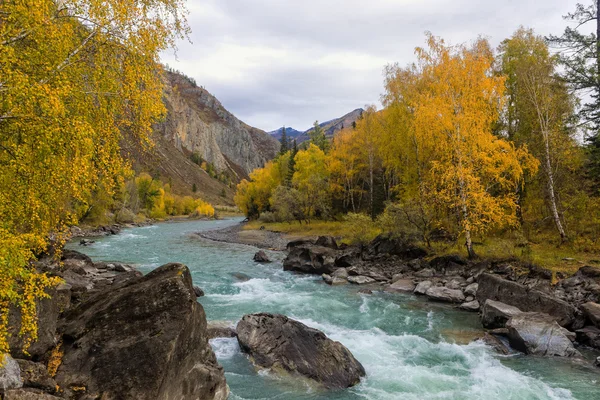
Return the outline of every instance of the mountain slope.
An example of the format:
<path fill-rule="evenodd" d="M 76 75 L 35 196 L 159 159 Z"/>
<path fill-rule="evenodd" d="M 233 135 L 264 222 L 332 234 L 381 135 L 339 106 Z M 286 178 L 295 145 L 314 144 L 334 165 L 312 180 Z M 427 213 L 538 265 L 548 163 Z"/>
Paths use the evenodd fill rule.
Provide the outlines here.
<path fill-rule="evenodd" d="M 248 126 L 224 108 L 214 96 L 183 75 L 166 71 L 164 101 L 168 112 L 164 121 L 156 125 L 153 137 L 154 147 L 146 152 L 139 149 L 128 147 L 127 151 L 136 171 L 145 171 L 159 177 L 165 182 L 169 182 L 178 193 L 191 195 L 194 185 L 200 195 L 210 202 L 231 204 L 235 188 L 235 183 L 248 176 L 251 171 L 262 166 L 276 155 L 280 146 L 277 140 L 262 130 Z"/>
<path fill-rule="evenodd" d="M 332 120 L 320 123 L 319 126 L 324 130 L 327 137 L 332 137 L 337 132 L 346 127 L 349 127 L 361 117 L 364 111 L 361 107 L 343 116 Z M 311 128 L 303 132 L 290 128 L 286 128 L 286 135 L 290 138 L 296 139 L 297 143 L 301 143 L 310 139 L 309 133 L 315 129 L 311 127 Z M 282 133 L 282 128 L 276 130 L 268 133 L 280 141 Z"/>

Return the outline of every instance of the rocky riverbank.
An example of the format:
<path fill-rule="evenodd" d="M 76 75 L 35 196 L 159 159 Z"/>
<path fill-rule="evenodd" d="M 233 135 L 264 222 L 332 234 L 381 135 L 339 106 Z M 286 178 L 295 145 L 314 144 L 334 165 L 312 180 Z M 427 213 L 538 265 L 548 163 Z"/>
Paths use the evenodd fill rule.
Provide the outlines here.
<path fill-rule="evenodd" d="M 506 342 L 514 349 L 530 354 L 578 357 L 582 354 L 575 348 L 585 346 L 600 349 L 600 273 L 600 267 L 584 266 L 573 276 L 553 284 L 551 271 L 514 260 L 486 260 L 470 261 L 458 256 L 432 256 L 424 249 L 382 235 L 368 245 L 360 247 L 339 246 L 332 237 L 321 237 L 316 240 L 301 240 L 290 242 L 287 247 L 288 254 L 283 264 L 284 270 L 307 274 L 318 274 L 330 285 L 356 284 L 365 286 L 364 293 L 376 290 L 391 293 L 409 293 L 425 296 L 432 301 L 451 303 L 463 310 L 480 313 L 484 327 L 490 329 L 484 340 L 506 353 Z"/>
<path fill-rule="evenodd" d="M 20 326 L 19 310 L 13 309 L 10 314 L 10 336 L 11 356 L 5 356 L 5 366 L 0 369 L 0 392 L 5 400 L 34 399 L 212 399 L 225 400 L 229 393 L 223 372 L 209 344 L 206 317 L 202 306 L 197 302 L 190 272 L 184 264 L 165 264 L 144 276 L 128 264 L 95 262 L 81 253 L 66 250 L 60 264 L 51 259 L 42 259 L 37 264 L 37 269 L 64 278 L 64 283 L 55 289 L 50 298 L 38 302 L 38 338 L 26 352 L 22 351 L 23 342 L 18 333 Z"/>
<path fill-rule="evenodd" d="M 243 223 L 226 228 L 207 231 L 197 233 L 201 238 L 221 242 L 232 243 L 236 243 L 254 246 L 259 248 L 271 250 L 281 251 L 285 250 L 291 238 L 280 233 L 266 230 L 243 230 Z"/>

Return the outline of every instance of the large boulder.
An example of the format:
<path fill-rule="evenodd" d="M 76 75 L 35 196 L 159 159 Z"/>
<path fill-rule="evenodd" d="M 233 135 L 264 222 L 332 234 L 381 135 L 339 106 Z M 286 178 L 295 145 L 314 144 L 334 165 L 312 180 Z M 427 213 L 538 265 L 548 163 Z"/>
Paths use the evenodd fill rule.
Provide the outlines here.
<path fill-rule="evenodd" d="M 298 245 L 289 248 L 289 253 L 283 263 L 284 270 L 310 274 L 331 274 L 337 268 L 335 264 L 336 255 L 336 251 L 330 248 L 320 246 L 306 245 Z"/>
<path fill-rule="evenodd" d="M 482 314 L 481 316 L 482 324 L 486 329 L 504 328 L 509 319 L 523 312 L 515 307 L 493 300 L 487 299 L 482 308 Z"/>
<path fill-rule="evenodd" d="M 1 394 L 10 389 L 19 388 L 23 386 L 23 379 L 22 381 L 19 365 L 10 355 L 6 354 L 0 354 L 0 394 Z"/>
<path fill-rule="evenodd" d="M 316 382 L 328 388 L 346 388 L 357 384 L 365 374 L 363 366 L 358 362 L 347 348 L 340 343 L 331 340 L 322 332 L 282 315 L 274 314 L 260 313 L 256 314 L 245 315 L 237 325 L 238 341 L 242 350 L 250 355 L 253 361 L 257 366 L 270 369 L 275 372 L 281 372 L 304 377 Z"/>
<path fill-rule="evenodd" d="M 455 303 L 463 303 L 465 300 L 465 296 L 461 290 L 450 289 L 445 287 L 430 287 L 425 294 L 429 299 L 437 301 Z"/>
<path fill-rule="evenodd" d="M 258 250 L 260 251 L 256 252 L 253 258 L 254 261 L 260 263 L 271 263 L 271 260 L 263 250 Z"/>
<path fill-rule="evenodd" d="M 517 307 L 521 310 L 527 312 L 540 312 L 548 314 L 556 318 L 556 321 L 562 326 L 569 326 L 575 321 L 575 307 L 564 301 L 535 289 L 531 289 L 524 285 L 504 279 L 496 275 L 484 273 L 479 276 L 478 280 L 479 286 L 477 292 L 477 300 L 483 305 L 488 298 L 497 301 Z"/>
<path fill-rule="evenodd" d="M 366 253 L 370 256 L 387 255 L 394 255 L 407 260 L 422 258 L 427 256 L 427 251 L 419 247 L 400 239 L 391 237 L 388 235 L 383 234 L 376 237 L 373 241 L 369 243 L 366 249 Z"/>
<path fill-rule="evenodd" d="M 551 356 L 572 357 L 581 355 L 574 347 L 571 341 L 567 335 L 568 331 L 557 324 L 554 317 L 543 313 L 527 312 L 513 316 L 507 323 L 509 343 L 514 348 L 527 354 L 546 356 Z"/>
<path fill-rule="evenodd" d="M 113 287 L 108 292 L 97 294 L 68 312 L 61 327 L 64 354 L 55 379 L 68 396 L 78 388 L 85 387 L 87 398 L 127 399 L 226 399 L 229 391 L 223 373 L 208 342 L 206 317 L 203 308 L 196 300 L 189 270 L 185 265 L 173 263 L 161 266 L 143 277 L 129 280 Z"/>

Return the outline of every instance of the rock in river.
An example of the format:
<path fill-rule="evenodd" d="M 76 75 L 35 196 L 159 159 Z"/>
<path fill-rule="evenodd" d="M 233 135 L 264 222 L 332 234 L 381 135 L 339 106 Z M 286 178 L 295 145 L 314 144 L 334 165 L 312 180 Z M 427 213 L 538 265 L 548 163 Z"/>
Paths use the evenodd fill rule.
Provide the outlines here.
<path fill-rule="evenodd" d="M 256 252 L 253 258 L 254 261 L 260 263 L 271 263 L 271 260 L 263 250 L 259 250 L 261 251 Z"/>
<path fill-rule="evenodd" d="M 328 388 L 344 388 L 356 385 L 365 374 L 363 366 L 359 363 L 345 346 L 326 337 L 324 333 L 282 315 L 263 313 L 245 315 L 237 325 L 238 341 L 242 350 L 250 355 L 256 365 L 263 368 L 268 368 L 275 372 L 282 372 L 301 376 L 319 383 Z"/>
<path fill-rule="evenodd" d="M 336 254 L 335 250 L 325 247 L 308 244 L 300 244 L 300 245 L 289 247 L 289 253 L 283 263 L 284 270 L 310 274 L 331 274 L 337 268 L 335 264 Z"/>
<path fill-rule="evenodd" d="M 546 356 L 553 356 L 572 357 L 581 355 L 573 346 L 572 342 L 567 335 L 568 331 L 560 326 L 552 316 L 543 313 L 530 312 L 526 313 L 521 313 L 511 318 L 507 323 L 509 343 L 514 348 L 527 354 Z"/>
<path fill-rule="evenodd" d="M 165 264 L 142 277 L 132 279 L 112 287 L 109 291 L 93 296 L 65 314 L 65 323 L 61 326 L 64 355 L 55 379 L 67 394 L 85 386 L 86 398 L 127 399 L 177 399 L 182 400 L 209 399 L 225 400 L 229 394 L 224 375 L 208 342 L 206 317 L 203 308 L 196 300 L 189 269 L 184 264 Z"/>

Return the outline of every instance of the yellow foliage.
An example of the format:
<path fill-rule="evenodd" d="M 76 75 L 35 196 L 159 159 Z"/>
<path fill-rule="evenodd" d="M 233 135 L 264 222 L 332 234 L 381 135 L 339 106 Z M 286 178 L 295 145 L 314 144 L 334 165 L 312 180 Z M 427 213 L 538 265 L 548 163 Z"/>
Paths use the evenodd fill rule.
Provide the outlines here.
<path fill-rule="evenodd" d="M 47 369 L 50 376 L 53 377 L 55 376 L 59 367 L 62 362 L 63 354 L 64 356 L 64 351 L 62 348 L 62 340 L 52 349 L 47 365 Z"/>
<path fill-rule="evenodd" d="M 126 140 L 147 143 L 152 124 L 163 115 L 161 71 L 157 56 L 187 31 L 183 0 L 134 0 L 125 2 L 118 0 L 27 0 L 0 2 L 0 257 L 0 314 L 5 315 L 9 305 L 20 307 L 23 321 L 20 334 L 26 335 L 25 345 L 36 339 L 35 300 L 46 295 L 44 290 L 58 281 L 36 272 L 30 261 L 48 247 L 51 235 L 59 248 L 65 227 L 76 222 L 78 210 L 86 209 L 96 188 L 101 185 L 111 196 L 121 184 L 128 166 L 121 158 L 119 145 L 126 131 Z M 0 325 L 0 350 L 7 351 L 6 321 L 2 318 Z"/>

